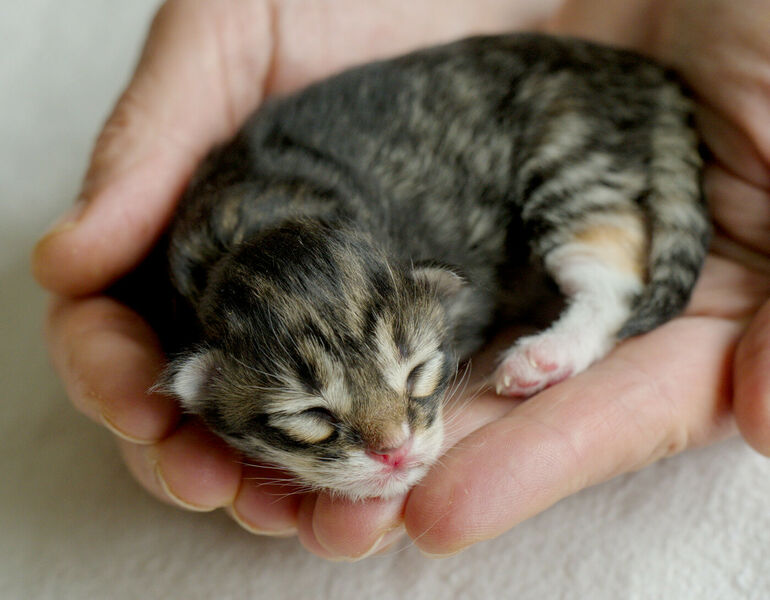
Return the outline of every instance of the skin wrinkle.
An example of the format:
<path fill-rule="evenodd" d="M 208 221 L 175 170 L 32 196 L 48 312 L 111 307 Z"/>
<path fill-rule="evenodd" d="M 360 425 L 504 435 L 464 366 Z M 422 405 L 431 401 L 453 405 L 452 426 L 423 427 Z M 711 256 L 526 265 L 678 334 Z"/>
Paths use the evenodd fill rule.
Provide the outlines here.
<path fill-rule="evenodd" d="M 574 477 L 566 487 L 570 493 L 588 486 L 586 475 L 582 467 L 583 463 L 583 453 L 579 448 L 573 434 L 560 429 L 558 425 L 549 423 L 542 419 L 538 418 L 533 414 L 526 415 L 517 415 L 517 419 L 522 419 L 521 423 L 511 430 L 512 435 L 518 429 L 531 432 L 539 429 L 547 433 L 546 438 L 550 438 L 552 442 L 543 444 L 548 447 L 558 446 L 560 450 L 548 453 L 560 456 L 559 465 L 561 471 L 574 473 Z M 512 476 L 518 466 L 514 463 L 509 463 L 508 476 Z M 518 489 L 526 489 L 533 486 L 524 486 L 520 484 Z"/>
<path fill-rule="evenodd" d="M 556 428 L 530 415 L 515 415 L 517 425 L 508 429 L 506 439 L 519 446 L 522 439 L 538 441 L 534 452 L 530 452 L 527 459 L 526 480 L 519 474 L 523 467 L 517 462 L 512 462 L 515 452 L 511 453 L 512 458 L 505 462 L 505 474 L 498 477 L 499 473 L 489 474 L 496 485 L 487 486 L 485 497 L 486 510 L 482 512 L 473 511 L 469 514 L 469 499 L 463 499 L 442 524 L 443 536 L 455 540 L 448 548 L 442 548 L 441 552 L 454 553 L 469 545 L 495 537 L 500 519 L 504 518 L 511 526 L 530 515 L 532 505 L 536 502 L 543 507 L 553 505 L 561 496 L 561 490 L 555 494 L 551 484 L 556 474 L 571 472 L 575 473 L 566 486 L 573 491 L 584 477 L 580 454 L 571 440 Z M 459 486 L 450 488 L 452 496 L 465 496 L 461 493 L 469 484 L 463 481 Z M 511 513 L 511 506 L 519 507 L 519 514 Z M 571 458 L 564 461 L 564 448 Z M 547 493 L 547 501 L 543 504 L 543 492 Z M 535 478 L 531 478 L 534 473 L 540 474 Z M 476 499 L 470 498 L 471 505 Z M 448 503 L 447 512 L 452 508 Z M 501 493 L 494 489 L 500 487 Z"/>
<path fill-rule="evenodd" d="M 169 141 L 159 137 L 157 129 L 146 125 L 141 128 L 139 124 L 147 122 L 147 110 L 139 100 L 143 96 L 132 85 L 124 92 L 96 140 L 90 165 L 82 185 L 82 195 L 89 199 L 98 196 L 99 190 L 109 184 L 100 181 L 108 182 L 114 178 L 118 178 L 142 160 L 143 152 L 134 150 L 132 159 L 127 161 L 122 150 L 126 145 L 142 148 L 152 147 L 154 142 L 165 142 Z M 127 139 L 129 131 L 133 139 Z M 121 169 L 116 169 L 114 165 L 119 165 Z"/>
<path fill-rule="evenodd" d="M 137 318 L 125 312 L 116 310 L 108 301 L 91 300 L 91 307 L 98 307 L 102 312 L 101 318 L 95 321 L 84 318 L 88 314 L 86 308 L 70 301 L 54 300 L 46 329 L 47 340 L 55 340 L 63 328 L 69 331 L 69 344 L 54 356 L 56 368 L 70 374 L 65 379 L 65 385 L 76 406 L 85 414 L 98 422 L 104 420 L 119 435 L 139 443 L 153 442 L 170 434 L 178 414 L 177 403 L 170 398 L 147 394 L 141 384 L 126 379 L 134 368 L 147 372 L 159 367 L 160 350 L 148 335 L 143 323 L 137 323 Z M 106 375 L 98 379 L 86 375 L 96 368 L 101 370 L 105 348 L 112 352 L 118 347 L 126 355 L 117 370 L 110 371 L 110 376 L 118 377 L 119 387 Z M 121 399 L 131 400 L 135 410 L 127 411 Z M 150 374 L 146 381 L 150 382 L 154 379 Z"/>
<path fill-rule="evenodd" d="M 712 212 L 723 230 L 731 240 L 740 242 L 757 253 L 755 263 L 764 265 L 764 272 L 770 271 L 770 262 L 766 255 L 770 250 L 770 190 L 743 182 L 725 168 L 716 167 L 706 172 L 705 188 L 713 199 Z M 731 185 L 742 192 L 731 202 L 723 200 L 725 190 L 729 190 Z M 750 224 L 741 221 L 747 211 L 756 216 Z"/>
<path fill-rule="evenodd" d="M 247 26 L 253 23 L 249 19 L 235 18 L 237 11 L 225 12 L 229 26 L 227 32 L 234 35 L 227 35 L 224 27 L 216 28 L 219 68 L 223 82 L 221 89 L 225 97 L 224 103 L 227 107 L 229 122 L 227 129 L 231 133 L 237 130 L 244 118 L 259 102 L 262 98 L 270 93 L 276 62 L 276 7 L 273 0 L 266 0 L 259 4 L 255 4 L 255 12 L 253 24 L 261 24 L 265 20 L 268 26 L 258 26 L 259 31 L 254 32 Z M 255 39 L 266 39 L 258 52 L 252 47 L 251 41 Z M 240 91 L 240 98 L 235 98 L 235 90 Z M 254 81 L 259 82 L 255 87 Z"/>
<path fill-rule="evenodd" d="M 746 132 L 742 131 L 738 123 L 721 113 L 718 106 L 709 105 L 706 101 L 699 101 L 696 112 L 696 119 L 699 131 L 710 152 L 714 155 L 715 161 L 707 167 L 705 174 L 707 191 L 709 178 L 712 172 L 722 170 L 742 185 L 751 185 L 763 189 L 770 187 L 770 169 L 767 169 L 759 152 Z M 713 201 L 719 203 L 718 195 Z"/>
<path fill-rule="evenodd" d="M 621 394 L 614 399 L 622 404 L 625 408 L 632 421 L 636 426 L 640 439 L 645 439 L 650 435 L 641 424 L 638 416 L 639 411 L 633 410 L 628 401 L 628 396 L 635 395 L 642 398 L 655 398 L 658 402 L 662 400 L 667 410 L 667 418 L 659 418 L 662 423 L 681 423 L 681 420 L 673 418 L 681 409 L 677 404 L 668 390 L 664 388 L 661 381 L 639 365 L 619 355 L 618 359 L 625 365 L 626 374 L 629 371 L 639 373 L 639 379 L 634 385 L 634 394 Z M 645 458 L 633 458 L 625 467 L 619 463 L 615 474 L 628 470 L 634 471 L 642 468 L 652 463 L 659 458 L 676 453 L 676 451 L 668 451 L 672 448 L 684 448 L 689 441 L 689 435 L 685 427 L 679 434 L 674 430 L 660 429 L 655 425 L 648 428 L 654 432 L 661 430 L 660 442 L 653 444 L 653 448 Z"/>
<path fill-rule="evenodd" d="M 227 40 L 231 39 L 232 27 L 223 26 L 213 28 L 216 39 L 214 46 L 217 51 L 218 67 L 217 71 L 220 75 L 221 81 L 219 88 L 224 98 L 222 102 L 224 109 L 222 112 L 228 122 L 226 129 L 229 131 L 236 131 L 241 121 L 239 111 L 235 108 L 233 76 L 230 66 L 232 60 L 228 60 L 226 49 L 228 44 Z M 229 25 L 229 20 L 227 17 L 227 11 L 223 11 L 224 16 L 223 22 Z M 258 85 L 257 88 L 263 87 Z"/>
<path fill-rule="evenodd" d="M 635 461 L 635 466 L 630 466 L 628 470 L 636 470 L 644 467 L 664 457 L 677 454 L 686 448 L 702 444 L 704 439 L 711 439 L 715 431 L 700 431 L 694 432 L 688 424 L 694 420 L 681 414 L 684 406 L 681 400 L 677 401 L 668 388 L 661 385 L 666 382 L 661 380 L 637 365 L 631 363 L 627 365 L 643 374 L 646 385 L 652 389 L 652 393 L 640 392 L 640 397 L 662 399 L 669 410 L 669 414 L 665 418 L 660 418 L 660 422 L 672 424 L 672 428 L 664 429 L 660 442 L 653 446 L 648 456 L 644 459 Z M 724 389 L 721 385 L 715 397 L 725 399 L 720 404 L 724 405 L 722 410 L 714 410 L 715 420 L 711 425 L 714 430 L 730 429 L 729 424 L 726 428 L 723 423 L 717 422 L 726 419 L 730 422 L 729 401 L 732 395 L 729 389 Z M 730 319 L 723 319 L 724 325 L 736 329 L 736 323 Z M 729 365 L 722 365 L 721 373 L 726 373 L 730 371 Z M 720 381 L 727 381 L 727 377 L 721 376 Z M 731 351 L 726 353 L 728 357 L 734 353 Z M 700 317 L 691 317 L 693 321 Z M 733 340 L 732 347 L 737 343 Z M 737 329 L 742 329 L 738 324 Z M 657 426 L 652 429 L 657 431 Z"/>
<path fill-rule="evenodd" d="M 764 101 L 750 102 L 751 88 L 757 86 L 757 81 L 767 83 L 765 61 L 761 58 L 768 55 L 767 36 L 761 34 L 763 25 L 760 15 L 767 13 L 761 1 L 744 8 L 744 12 L 729 9 L 724 3 L 710 1 L 707 6 L 693 2 L 671 3 L 672 13 L 667 22 L 672 25 L 678 22 L 687 22 L 697 33 L 693 36 L 677 36 L 670 26 L 668 34 L 654 51 L 688 76 L 690 83 L 701 95 L 701 101 L 713 107 L 722 116 L 733 120 L 740 130 L 755 138 L 753 142 L 766 162 L 770 161 L 770 136 L 765 137 L 762 128 L 758 129 L 751 124 L 767 122 L 768 116 Z M 732 26 L 723 28 L 719 36 L 704 48 L 698 49 L 683 47 L 683 40 L 697 39 L 699 33 L 703 36 L 712 27 L 715 9 L 729 17 Z M 759 72 L 745 72 L 754 66 Z M 751 20 L 741 16 L 752 14 Z M 715 87 L 712 82 L 720 82 Z M 719 149 L 720 143 L 713 146 Z"/>
<path fill-rule="evenodd" d="M 744 322 L 760 307 L 770 292 L 770 282 L 762 271 L 754 271 L 750 268 L 751 262 L 746 260 L 745 252 L 737 252 L 729 245 L 724 249 L 716 245 L 706 263 L 696 294 L 684 314 L 684 318 L 697 317 L 706 317 L 714 321 L 727 321 Z M 717 280 L 721 280 L 722 286 L 717 285 Z M 739 265 L 743 269 L 736 269 Z"/>

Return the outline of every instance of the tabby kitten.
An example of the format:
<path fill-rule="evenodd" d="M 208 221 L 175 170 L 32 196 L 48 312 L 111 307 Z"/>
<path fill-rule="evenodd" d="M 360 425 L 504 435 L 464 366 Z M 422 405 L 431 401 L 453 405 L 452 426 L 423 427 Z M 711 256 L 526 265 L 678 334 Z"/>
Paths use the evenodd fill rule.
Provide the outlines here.
<path fill-rule="evenodd" d="M 305 484 L 355 498 L 398 495 L 417 482 L 441 453 L 442 401 L 461 360 L 478 349 L 499 317 L 512 312 L 512 299 L 529 298 L 531 274 L 542 274 L 564 294 L 566 308 L 545 331 L 519 339 L 502 357 L 493 378 L 498 394 L 526 397 L 579 372 L 607 353 L 619 339 L 649 330 L 680 312 L 687 302 L 706 252 L 709 228 L 699 181 L 701 162 L 689 103 L 672 74 L 640 56 L 582 41 L 529 34 L 473 38 L 352 69 L 290 96 L 265 103 L 248 121 L 233 140 L 210 155 L 190 184 L 171 228 L 168 258 L 175 287 L 192 309 L 196 342 L 173 359 L 164 379 L 188 411 L 200 415 L 215 432 L 244 453 L 283 466 Z"/>

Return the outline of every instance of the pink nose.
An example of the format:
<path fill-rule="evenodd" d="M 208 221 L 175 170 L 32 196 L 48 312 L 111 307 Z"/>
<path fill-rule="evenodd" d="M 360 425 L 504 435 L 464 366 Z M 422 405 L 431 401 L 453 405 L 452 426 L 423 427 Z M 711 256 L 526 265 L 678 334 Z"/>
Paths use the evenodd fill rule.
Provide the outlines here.
<path fill-rule="evenodd" d="M 365 451 L 371 458 L 388 466 L 393 467 L 398 467 L 405 461 L 411 449 L 412 443 L 412 439 L 410 436 L 406 441 L 399 446 L 394 448 L 382 448 L 374 449 L 370 448 Z"/>

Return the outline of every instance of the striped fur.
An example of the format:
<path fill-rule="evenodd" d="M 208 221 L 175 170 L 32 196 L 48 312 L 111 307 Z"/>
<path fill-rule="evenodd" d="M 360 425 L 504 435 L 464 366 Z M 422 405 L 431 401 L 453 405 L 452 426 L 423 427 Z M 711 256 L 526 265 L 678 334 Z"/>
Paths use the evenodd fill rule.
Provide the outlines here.
<path fill-rule="evenodd" d="M 701 163 L 688 99 L 670 73 L 640 56 L 580 41 L 529 34 L 473 38 L 350 70 L 292 96 L 271 101 L 251 117 L 233 141 L 211 153 L 190 185 L 171 229 L 168 258 L 174 284 L 196 317 L 189 329 L 200 332 L 196 346 L 184 349 L 169 367 L 165 382 L 187 407 L 237 448 L 284 466 L 306 484 L 357 497 L 398 494 L 414 484 L 441 452 L 441 407 L 459 363 L 487 339 L 492 325 L 519 312 L 538 297 L 534 280 L 553 281 L 565 297 L 565 311 L 543 332 L 520 340 L 503 355 L 492 380 L 501 394 L 527 396 L 583 369 L 609 351 L 617 339 L 647 331 L 677 314 L 686 305 L 707 248 L 709 228 L 699 180 Z"/>

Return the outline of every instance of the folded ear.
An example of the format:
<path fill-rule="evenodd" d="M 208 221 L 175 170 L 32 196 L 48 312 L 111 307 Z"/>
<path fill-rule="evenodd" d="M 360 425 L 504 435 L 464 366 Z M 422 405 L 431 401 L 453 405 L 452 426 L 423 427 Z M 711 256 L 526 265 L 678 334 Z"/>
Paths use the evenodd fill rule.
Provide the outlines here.
<path fill-rule="evenodd" d="M 466 280 L 455 271 L 448 267 L 432 263 L 415 266 L 412 271 L 412 276 L 416 281 L 425 283 L 429 288 L 434 290 L 442 300 L 449 300 L 456 296 L 466 285 Z"/>
<path fill-rule="evenodd" d="M 161 376 L 156 388 L 177 397 L 186 410 L 193 413 L 198 413 L 204 401 L 206 385 L 215 371 L 215 351 L 207 348 L 189 352 L 174 358 Z"/>

